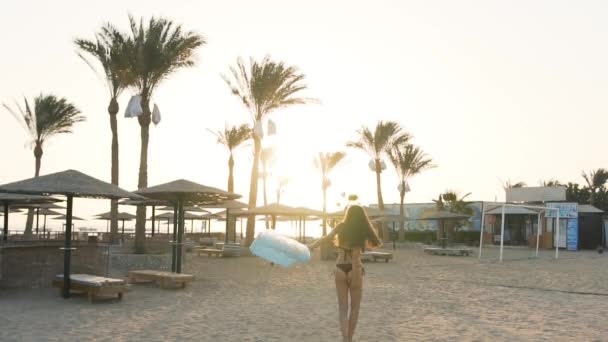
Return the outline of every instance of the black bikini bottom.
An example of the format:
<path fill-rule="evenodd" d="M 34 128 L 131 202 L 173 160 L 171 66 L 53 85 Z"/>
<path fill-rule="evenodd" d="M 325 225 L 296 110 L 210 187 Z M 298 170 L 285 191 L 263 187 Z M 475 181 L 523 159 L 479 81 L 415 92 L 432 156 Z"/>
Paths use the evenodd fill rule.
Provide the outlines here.
<path fill-rule="evenodd" d="M 348 274 L 352 269 L 352 264 L 336 264 L 336 267 L 340 269 L 345 273 Z"/>

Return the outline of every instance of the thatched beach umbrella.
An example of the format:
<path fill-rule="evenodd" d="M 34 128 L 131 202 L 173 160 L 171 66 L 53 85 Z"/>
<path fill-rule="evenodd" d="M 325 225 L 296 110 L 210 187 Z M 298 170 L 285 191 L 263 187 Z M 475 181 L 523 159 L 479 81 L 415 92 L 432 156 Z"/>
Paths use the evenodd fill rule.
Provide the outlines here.
<path fill-rule="evenodd" d="M 392 222 L 392 234 L 393 250 L 397 249 L 396 248 L 396 228 L 395 223 L 400 223 L 408 221 L 410 221 L 407 217 L 400 215 L 395 215 L 391 214 L 391 215 L 380 216 L 373 219 L 372 218 L 372 222 L 377 223 L 385 223 Z"/>
<path fill-rule="evenodd" d="M 66 217 L 66 229 L 64 247 L 64 277 L 63 298 L 69 298 L 70 294 L 70 277 L 71 255 L 72 248 L 71 243 L 73 198 L 77 197 L 92 198 L 123 199 L 121 198 L 144 199 L 142 197 L 124 190 L 115 185 L 110 184 L 94 178 L 78 171 L 72 170 L 66 170 L 66 171 L 50 174 L 3 185 L 0 186 L 0 192 L 4 192 L 39 195 L 61 195 L 65 196 L 67 200 Z"/>
<path fill-rule="evenodd" d="M 163 206 L 167 205 L 167 201 L 154 200 L 150 199 L 142 200 L 136 200 L 129 199 L 118 202 L 119 205 L 142 206 L 152 206 L 152 216 L 151 220 L 152 224 L 151 231 L 151 235 L 154 236 L 155 234 L 156 212 L 156 206 L 164 205 Z"/>
<path fill-rule="evenodd" d="M 415 219 L 409 220 L 411 221 L 435 220 L 440 222 L 441 229 L 443 238 L 442 239 L 442 248 L 446 248 L 445 225 L 445 220 L 457 220 L 468 219 L 472 216 L 469 215 L 440 210 L 431 210 L 433 211 L 423 213 L 423 215 Z"/>
<path fill-rule="evenodd" d="M 229 242 L 228 241 L 229 230 L 230 222 L 230 217 L 233 216 L 231 211 L 236 210 L 240 213 L 243 209 L 249 208 L 247 204 L 239 201 L 233 200 L 229 200 L 231 201 L 227 201 L 215 204 L 209 204 L 204 207 L 208 209 L 212 208 L 221 209 L 225 209 L 226 224 L 225 231 L 225 243 Z M 234 238 L 236 241 L 236 220 L 235 223 L 235 231 Z"/>
<path fill-rule="evenodd" d="M 176 218 L 178 222 L 177 231 L 174 227 L 173 249 L 172 258 L 172 272 L 181 273 L 181 259 L 182 241 L 184 226 L 184 207 L 188 205 L 207 204 L 213 204 L 242 197 L 240 195 L 181 179 L 171 182 L 139 190 L 136 193 L 152 199 L 165 200 L 171 202 L 173 207 L 176 208 L 177 213 Z"/>
<path fill-rule="evenodd" d="M 41 204 L 29 204 L 19 205 L 19 208 L 28 209 L 34 209 L 36 214 L 36 235 L 38 235 L 39 229 L 39 216 L 43 214 L 44 219 L 43 228 L 43 232 L 47 231 L 46 230 L 46 216 L 62 215 L 61 213 L 44 215 L 43 213 L 43 209 L 51 210 L 52 209 L 60 209 L 64 210 L 66 208 L 53 203 L 43 203 Z"/>
<path fill-rule="evenodd" d="M 7 241 L 8 237 L 9 211 L 9 207 L 13 206 L 17 206 L 25 204 L 48 203 L 56 202 L 61 201 L 51 197 L 38 195 L 15 193 L 8 193 L 8 191 L 0 191 L 0 202 L 3 206 L 4 211 L 4 220 L 3 241 Z"/>
<path fill-rule="evenodd" d="M 122 221 L 122 227 L 121 238 L 123 242 L 124 240 L 125 221 L 130 221 L 136 218 L 136 216 L 132 214 L 125 212 L 118 212 L 117 215 L 117 219 L 118 221 Z M 95 219 L 100 220 L 104 220 L 108 222 L 108 224 L 111 220 L 111 212 L 106 212 L 101 214 L 95 215 Z"/>
<path fill-rule="evenodd" d="M 45 208 L 36 208 L 36 212 L 37 216 L 39 215 L 43 215 L 43 226 L 42 228 L 43 232 L 43 236 L 46 236 L 46 230 L 47 216 L 54 216 L 63 215 L 59 212 L 51 209 Z M 62 209 L 66 209 L 65 208 L 58 206 L 54 206 Z M 38 232 L 38 221 L 37 223 L 37 234 Z"/>

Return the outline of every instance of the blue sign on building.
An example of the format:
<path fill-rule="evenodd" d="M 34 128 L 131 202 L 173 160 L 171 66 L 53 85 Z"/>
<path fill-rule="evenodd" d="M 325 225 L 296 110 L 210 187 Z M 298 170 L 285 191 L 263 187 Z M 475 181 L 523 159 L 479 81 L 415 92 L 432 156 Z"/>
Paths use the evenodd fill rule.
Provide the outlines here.
<path fill-rule="evenodd" d="M 567 226 L 567 250 L 576 251 L 578 248 L 578 219 L 568 219 Z"/>

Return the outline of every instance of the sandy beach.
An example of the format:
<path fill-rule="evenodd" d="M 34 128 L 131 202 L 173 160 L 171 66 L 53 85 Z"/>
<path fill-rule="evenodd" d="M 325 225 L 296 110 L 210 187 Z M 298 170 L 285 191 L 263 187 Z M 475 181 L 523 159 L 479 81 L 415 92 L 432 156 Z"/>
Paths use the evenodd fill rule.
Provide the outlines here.
<path fill-rule="evenodd" d="M 367 263 L 361 314 L 355 341 L 411 341 L 415 340 L 516 341 L 540 340 L 569 341 L 608 341 L 608 256 L 590 252 L 562 253 L 559 261 L 552 260 L 552 251 L 542 251 L 540 260 L 527 259 L 531 252 L 526 249 L 508 249 L 503 265 L 492 261 L 498 253 L 495 248 L 484 249 L 484 261 L 480 263 L 476 257 L 442 257 L 425 255 L 420 248 L 398 246 L 395 260 L 388 263 Z M 83 296 L 75 296 L 67 300 L 60 298 L 56 289 L 0 290 L 0 341 L 166 341 L 179 340 L 202 341 L 341 341 L 337 325 L 337 304 L 331 271 L 333 262 L 315 261 L 288 269 L 272 266 L 254 257 L 219 259 L 189 255 L 184 271 L 195 275 L 196 281 L 184 290 L 163 290 L 148 284 L 133 285 L 121 303 L 112 299 L 89 304 Z"/>

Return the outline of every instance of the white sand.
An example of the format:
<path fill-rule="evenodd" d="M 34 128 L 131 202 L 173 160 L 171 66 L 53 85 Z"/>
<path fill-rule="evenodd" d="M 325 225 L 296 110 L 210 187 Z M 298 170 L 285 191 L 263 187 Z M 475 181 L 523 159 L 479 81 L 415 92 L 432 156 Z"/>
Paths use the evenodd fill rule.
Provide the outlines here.
<path fill-rule="evenodd" d="M 186 290 L 163 290 L 151 285 L 134 285 L 123 301 L 101 301 L 91 305 L 80 295 L 67 300 L 60 298 L 56 289 L 0 291 L 0 341 L 75 341 L 79 340 L 118 341 L 159 341 L 174 340 L 197 341 L 340 341 L 334 284 L 331 275 L 332 263 L 316 261 L 289 269 L 271 266 L 254 257 L 227 259 L 189 256 L 185 271 L 196 275 L 196 281 Z M 355 341 L 465 340 L 518 341 L 531 340 L 608 341 L 608 255 L 599 256 L 591 252 L 563 253 L 560 261 L 551 260 L 551 251 L 543 252 L 540 260 L 526 260 L 529 250 L 507 250 L 509 261 L 502 264 L 487 262 L 479 263 L 476 257 L 445 257 L 424 255 L 421 249 L 399 247 L 395 261 L 388 263 L 368 263 L 360 320 Z M 496 258 L 496 250 L 491 248 L 486 251 L 488 258 Z"/>

